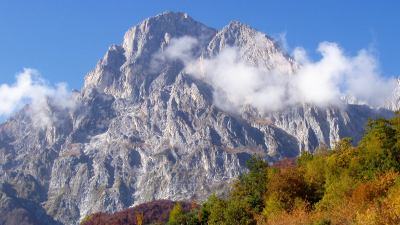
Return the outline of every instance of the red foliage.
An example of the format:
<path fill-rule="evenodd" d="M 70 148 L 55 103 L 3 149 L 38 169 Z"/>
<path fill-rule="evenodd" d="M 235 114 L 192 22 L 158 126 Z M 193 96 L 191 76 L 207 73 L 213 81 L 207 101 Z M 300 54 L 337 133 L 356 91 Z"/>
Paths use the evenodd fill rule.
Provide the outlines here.
<path fill-rule="evenodd" d="M 296 158 L 285 158 L 281 160 L 276 162 L 272 165 L 272 167 L 280 169 L 287 168 L 295 167 L 296 165 Z"/>
<path fill-rule="evenodd" d="M 166 200 L 158 200 L 147 203 L 144 203 L 132 208 L 127 209 L 122 211 L 111 214 L 107 213 L 96 213 L 87 217 L 84 221 L 82 221 L 81 225 L 138 225 L 136 220 L 137 214 L 143 213 L 143 220 L 144 224 L 148 224 L 157 223 L 165 224 L 168 220 L 170 212 L 176 203 L 177 202 Z M 187 202 L 180 202 L 184 211 L 187 212 L 193 207 L 193 203 Z"/>

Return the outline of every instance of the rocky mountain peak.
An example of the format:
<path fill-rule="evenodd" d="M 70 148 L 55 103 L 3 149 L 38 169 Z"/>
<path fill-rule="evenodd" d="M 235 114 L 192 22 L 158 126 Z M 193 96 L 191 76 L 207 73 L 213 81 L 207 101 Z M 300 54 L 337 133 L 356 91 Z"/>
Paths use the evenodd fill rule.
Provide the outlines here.
<path fill-rule="evenodd" d="M 254 28 L 248 25 L 238 21 L 232 20 L 234 21 L 231 21 L 219 31 L 222 33 L 227 37 L 228 37 L 233 41 L 238 41 L 233 39 L 238 39 L 251 37 L 259 33 L 263 36 L 267 37 L 268 41 L 270 41 L 272 45 L 273 42 L 271 38 L 270 38 L 266 36 L 268 35 L 262 34 Z"/>
<path fill-rule="evenodd" d="M 297 156 L 301 151 L 313 151 L 317 146 L 326 145 L 331 146 L 342 137 L 350 137 L 358 141 L 368 118 L 393 115 L 387 111 L 383 112 L 364 105 L 348 105 L 342 108 L 322 108 L 311 105 L 301 105 L 263 116 L 250 112 L 245 115 L 233 115 L 214 104 L 212 86 L 185 73 L 183 63 L 178 60 L 169 60 L 153 63 L 154 54 L 162 53 L 174 38 L 189 36 L 198 39 L 198 47 L 193 57 L 213 57 L 231 47 L 237 56 L 254 66 L 290 73 L 296 69 L 296 63 L 281 50 L 270 37 L 240 22 L 232 22 L 218 31 L 194 20 L 185 13 L 166 12 L 145 20 L 128 30 L 121 45 L 112 45 L 93 70 L 86 77 L 82 92 L 73 94 L 80 106 L 72 109 L 58 110 L 49 107 L 50 112 L 60 122 L 46 130 L 35 129 L 29 116 L 22 111 L 12 120 L 0 125 L 0 204 L 0 225 L 4 218 L 15 217 L 21 210 L 41 222 L 33 224 L 76 224 L 87 215 L 99 211 L 112 212 L 155 199 L 185 200 L 190 199 L 204 200 L 211 193 L 225 192 L 227 183 L 245 171 L 245 161 L 253 154 L 258 154 L 271 161 Z M 12 175 L 16 171 L 18 176 Z"/>
<path fill-rule="evenodd" d="M 144 49 L 151 54 L 153 48 L 159 49 L 170 38 L 178 38 L 184 36 L 203 37 L 212 36 L 215 30 L 204 25 L 194 20 L 185 13 L 177 12 L 170 12 L 168 11 L 153 17 L 151 17 L 131 28 L 126 33 L 122 45 L 126 52 L 127 58 L 135 59 L 141 55 Z M 151 49 L 147 48 L 151 45 Z"/>
<path fill-rule="evenodd" d="M 220 30 L 210 42 L 208 48 L 209 53 L 211 56 L 219 54 L 224 49 L 228 47 L 237 49 L 239 54 L 240 58 L 257 67 L 263 67 L 269 70 L 277 70 L 283 73 L 293 73 L 297 66 L 293 59 L 288 56 L 276 43 L 271 37 L 247 25 L 237 21 L 232 21 Z"/>
<path fill-rule="evenodd" d="M 96 68 L 87 75 L 85 79 L 85 83 L 83 92 L 86 93 L 88 89 L 95 88 L 102 93 L 107 93 L 117 97 L 138 99 L 145 95 L 149 84 L 159 75 L 159 71 L 155 71 L 153 62 L 154 56 L 165 48 L 169 43 L 171 39 L 187 36 L 198 38 L 201 45 L 206 45 L 217 31 L 194 20 L 185 13 L 175 12 L 166 12 L 149 18 L 131 28 L 126 32 L 121 46 L 113 45 L 109 49 L 101 61 L 97 64 Z"/>

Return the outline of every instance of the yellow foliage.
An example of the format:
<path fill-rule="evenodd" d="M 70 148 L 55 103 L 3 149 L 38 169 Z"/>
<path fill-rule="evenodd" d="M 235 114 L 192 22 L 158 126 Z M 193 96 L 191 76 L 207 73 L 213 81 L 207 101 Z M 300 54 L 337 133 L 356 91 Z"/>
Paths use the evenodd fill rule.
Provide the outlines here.
<path fill-rule="evenodd" d="M 144 223 L 144 214 L 141 212 L 136 212 L 135 215 L 135 217 L 137 225 L 143 225 Z"/>

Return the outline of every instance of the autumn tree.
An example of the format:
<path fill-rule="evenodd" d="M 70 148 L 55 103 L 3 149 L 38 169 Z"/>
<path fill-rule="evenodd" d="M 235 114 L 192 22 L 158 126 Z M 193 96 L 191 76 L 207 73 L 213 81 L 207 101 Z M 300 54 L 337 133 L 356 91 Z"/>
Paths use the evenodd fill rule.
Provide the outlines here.
<path fill-rule="evenodd" d="M 180 203 L 176 203 L 172 210 L 171 210 L 168 223 L 170 225 L 178 225 L 180 220 L 183 215 L 184 214 L 183 209 Z"/>
<path fill-rule="evenodd" d="M 141 212 L 135 212 L 135 216 L 136 222 L 137 225 L 143 225 L 144 223 L 144 214 Z"/>

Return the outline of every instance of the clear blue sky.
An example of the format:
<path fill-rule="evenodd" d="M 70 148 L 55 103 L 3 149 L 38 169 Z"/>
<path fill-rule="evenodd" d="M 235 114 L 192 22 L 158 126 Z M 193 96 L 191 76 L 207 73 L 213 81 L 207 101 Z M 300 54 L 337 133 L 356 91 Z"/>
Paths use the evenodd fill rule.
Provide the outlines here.
<path fill-rule="evenodd" d="M 289 47 L 304 46 L 309 52 L 314 51 L 320 41 L 333 41 L 338 43 L 350 54 L 355 54 L 360 48 L 373 48 L 379 58 L 384 75 L 400 75 L 400 69 L 400 1 L 337 0 L 313 1 L 284 0 L 268 1 L 264 0 L 254 1 L 188 0 L 184 1 L 150 0 L 145 1 L 121 0 L 71 0 L 67 1 L 57 0 L 0 0 L 0 83 L 12 83 L 16 73 L 26 67 L 38 69 L 46 79 L 53 83 L 66 81 L 71 88 L 80 89 L 85 74 L 92 69 L 112 43 L 121 43 L 124 32 L 130 27 L 148 17 L 167 10 L 186 12 L 195 19 L 215 28 L 220 28 L 232 20 L 238 20 L 273 36 L 286 31 Z"/>

